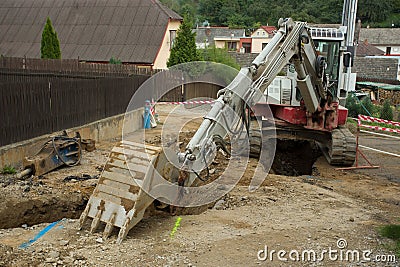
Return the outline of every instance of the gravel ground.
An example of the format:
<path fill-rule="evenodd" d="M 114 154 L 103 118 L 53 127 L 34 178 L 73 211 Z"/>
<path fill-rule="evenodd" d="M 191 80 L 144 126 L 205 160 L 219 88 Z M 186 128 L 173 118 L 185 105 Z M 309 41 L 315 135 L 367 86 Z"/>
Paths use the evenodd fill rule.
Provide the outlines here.
<path fill-rule="evenodd" d="M 399 266 L 399 262 L 383 263 L 375 261 L 376 255 L 393 255 L 390 249 L 391 241 L 378 235 L 378 226 L 400 222 L 400 188 L 398 179 L 391 179 L 400 177 L 397 158 L 384 158 L 381 170 L 341 171 L 329 165 L 320 157 L 315 164 L 312 174 L 294 177 L 270 174 L 259 189 L 254 192 L 248 192 L 248 185 L 258 161 L 251 159 L 246 172 L 236 187 L 224 197 L 200 213 L 180 215 L 181 224 L 172 238 L 170 234 L 178 217 L 159 211 L 153 211 L 135 227 L 130 232 L 121 245 L 116 244 L 117 230 L 106 240 L 101 239 L 102 229 L 93 234 L 89 233 L 90 219 L 82 230 L 78 230 L 78 218 L 96 184 L 103 165 L 116 140 L 97 144 L 97 150 L 84 154 L 81 165 L 70 168 L 62 168 L 41 177 L 19 180 L 9 175 L 0 177 L 0 199 L 3 204 L 0 209 L 0 266 Z M 362 252 L 372 250 L 371 260 L 331 259 L 321 251 L 331 249 L 345 254 L 347 250 Z M 32 239 L 52 222 L 59 222 L 49 231 L 24 249 L 18 247 Z M 301 252 L 315 250 L 320 261 L 301 260 Z M 161 129 L 149 130 L 147 139 L 157 143 Z M 63 181 L 68 176 L 75 175 L 80 177 L 84 174 L 90 175 L 93 179 Z M 186 127 L 190 130 L 196 129 L 198 122 L 188 122 Z M 286 262 L 278 259 L 278 250 L 284 250 Z M 292 257 L 296 258 L 295 251 L 299 252 L 300 261 L 289 259 L 290 251 Z M 383 159 L 377 154 L 367 152 L 375 159 Z M 348 246 L 342 248 L 344 240 Z"/>

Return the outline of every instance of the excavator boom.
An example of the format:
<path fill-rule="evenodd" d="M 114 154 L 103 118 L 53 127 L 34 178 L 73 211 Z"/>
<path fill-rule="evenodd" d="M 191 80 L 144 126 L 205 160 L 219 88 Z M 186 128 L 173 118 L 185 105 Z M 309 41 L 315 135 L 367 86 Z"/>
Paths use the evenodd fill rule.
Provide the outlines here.
<path fill-rule="evenodd" d="M 114 226 L 120 228 L 117 242 L 121 242 L 131 228 L 139 222 L 143 217 L 145 209 L 156 199 L 163 196 L 156 194 L 168 187 L 157 182 L 157 173 L 166 180 L 184 186 L 190 186 L 199 177 L 198 173 L 207 166 L 207 162 L 211 162 L 217 148 L 216 140 L 223 140 L 229 132 L 235 132 L 234 126 L 239 123 L 246 124 L 245 118 L 246 109 L 256 104 L 262 96 L 262 92 L 267 88 L 278 74 L 288 63 L 292 63 L 296 69 L 298 86 L 304 101 L 305 108 L 310 117 L 316 114 L 320 114 L 327 97 L 326 78 L 324 73 L 325 65 L 324 58 L 317 54 L 306 23 L 302 22 L 295 22 L 290 19 L 280 19 L 277 33 L 249 67 L 243 68 L 229 85 L 218 92 L 218 98 L 198 129 L 186 147 L 185 151 L 178 154 L 176 162 L 178 166 L 170 164 L 164 150 L 160 148 L 138 143 L 134 140 L 125 140 L 121 142 L 113 149 L 102 173 L 98 184 L 91 197 L 80 219 L 80 224 L 82 228 L 87 218 L 92 218 L 91 231 L 95 231 L 101 222 L 105 223 L 104 238 L 108 237 Z M 164 198 L 166 202 L 172 201 Z"/>

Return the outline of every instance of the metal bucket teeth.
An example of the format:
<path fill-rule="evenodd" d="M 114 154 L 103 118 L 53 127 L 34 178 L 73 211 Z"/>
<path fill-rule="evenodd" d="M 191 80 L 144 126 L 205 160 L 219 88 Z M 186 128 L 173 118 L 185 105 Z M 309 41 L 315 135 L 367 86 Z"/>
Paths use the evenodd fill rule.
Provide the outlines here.
<path fill-rule="evenodd" d="M 153 199 L 140 188 L 146 178 L 152 173 L 147 171 L 149 167 L 161 153 L 161 148 L 133 142 L 124 140 L 112 149 L 109 159 L 105 166 L 98 183 L 85 209 L 80 218 L 80 228 L 82 228 L 87 218 L 93 218 L 90 231 L 95 232 L 101 222 L 105 223 L 103 238 L 108 238 L 114 227 L 119 227 L 120 230 L 117 241 L 119 244 L 132 227 L 140 221 L 143 217 L 145 209 L 152 203 Z"/>

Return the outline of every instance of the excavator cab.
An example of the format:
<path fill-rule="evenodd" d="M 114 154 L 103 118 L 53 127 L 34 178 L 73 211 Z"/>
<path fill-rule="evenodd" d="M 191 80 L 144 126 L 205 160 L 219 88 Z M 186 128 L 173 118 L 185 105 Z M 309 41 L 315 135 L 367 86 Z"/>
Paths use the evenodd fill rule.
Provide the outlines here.
<path fill-rule="evenodd" d="M 338 84 L 339 79 L 340 59 L 340 42 L 338 41 L 318 40 L 320 41 L 314 41 L 316 48 L 320 55 L 325 57 L 327 65 L 325 72 L 327 76 L 329 82 L 328 86 L 328 90 L 332 96 L 337 96 Z"/>

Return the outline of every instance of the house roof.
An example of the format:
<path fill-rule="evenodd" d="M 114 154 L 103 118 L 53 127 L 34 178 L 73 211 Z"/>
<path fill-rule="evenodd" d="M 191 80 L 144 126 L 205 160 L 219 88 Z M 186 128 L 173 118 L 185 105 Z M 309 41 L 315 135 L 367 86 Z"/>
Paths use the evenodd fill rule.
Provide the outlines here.
<path fill-rule="evenodd" d="M 360 31 L 359 41 L 362 42 L 366 40 L 371 44 L 376 45 L 400 45 L 400 28 L 362 28 Z"/>
<path fill-rule="evenodd" d="M 277 30 L 275 26 L 262 26 L 259 28 L 261 28 L 267 32 L 268 34 L 272 34 Z"/>
<path fill-rule="evenodd" d="M 395 85 L 383 83 L 371 82 L 357 82 L 356 84 L 362 87 L 367 87 L 365 88 L 373 89 L 375 90 L 380 88 L 386 90 L 399 91 L 400 89 L 400 85 Z"/>
<path fill-rule="evenodd" d="M 227 27 L 199 27 L 197 28 L 192 31 L 196 33 L 196 43 L 203 43 L 207 41 L 210 43 L 217 38 L 229 38 L 233 37 L 237 39 L 237 38 L 244 37 L 245 35 L 245 30 L 243 29 L 231 29 Z"/>
<path fill-rule="evenodd" d="M 92 61 L 108 61 L 112 57 L 117 58 L 124 62 L 152 64 L 156 57 L 162 42 L 169 20 L 182 20 L 181 16 L 160 4 L 159 0 L 55 0 L 1 0 L 0 5 L 0 53 L 6 56 L 40 58 L 40 47 L 42 31 L 47 17 L 50 17 L 59 39 L 63 59 L 77 59 Z"/>
<path fill-rule="evenodd" d="M 371 56 L 384 55 L 384 52 L 376 47 L 370 44 L 366 41 L 364 42 L 362 42 L 357 45 L 356 56 L 364 57 L 367 56 Z"/>

